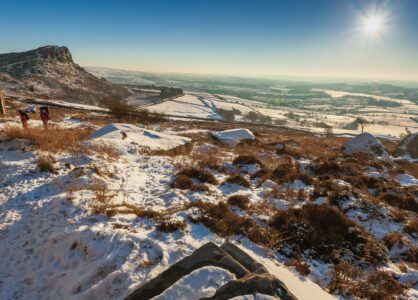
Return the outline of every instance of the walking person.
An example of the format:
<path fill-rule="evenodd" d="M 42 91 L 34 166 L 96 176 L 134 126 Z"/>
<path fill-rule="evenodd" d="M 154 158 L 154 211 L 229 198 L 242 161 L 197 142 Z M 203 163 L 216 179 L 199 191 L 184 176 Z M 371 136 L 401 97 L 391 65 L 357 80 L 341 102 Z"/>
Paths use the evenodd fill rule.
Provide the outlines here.
<path fill-rule="evenodd" d="M 24 110 L 19 110 L 18 109 L 20 118 L 22 125 L 22 127 L 25 129 L 29 128 L 28 127 L 29 114 Z"/>
<path fill-rule="evenodd" d="M 48 125 L 48 121 L 50 120 L 50 115 L 49 110 L 47 106 L 44 106 L 40 107 L 40 119 L 42 120 L 44 128 L 47 129 Z"/>

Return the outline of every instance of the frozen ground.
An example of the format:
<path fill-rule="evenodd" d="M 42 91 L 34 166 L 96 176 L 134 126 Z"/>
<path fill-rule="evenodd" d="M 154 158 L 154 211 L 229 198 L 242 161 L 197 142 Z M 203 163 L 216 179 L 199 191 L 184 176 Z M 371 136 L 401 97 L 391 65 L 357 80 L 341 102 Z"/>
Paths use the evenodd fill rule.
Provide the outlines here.
<path fill-rule="evenodd" d="M 205 135 L 207 130 L 188 128 L 161 128 L 157 125 L 150 129 L 127 125 L 128 141 L 117 141 L 122 128 L 115 133 L 111 130 L 104 130 L 98 137 L 114 139 L 118 146 L 131 151 L 121 151 L 121 156 L 116 159 L 94 154 L 83 155 L 67 153 L 53 154 L 40 153 L 23 140 L 0 141 L 0 266 L 0 299 L 122 299 L 139 286 L 143 284 L 208 241 L 212 241 L 219 245 L 226 240 L 213 233 L 203 224 L 191 222 L 186 216 L 191 212 L 179 209 L 189 203 L 200 200 L 210 203 L 216 203 L 237 192 L 248 196 L 253 205 L 261 204 L 268 193 L 279 185 L 269 180 L 259 186 L 254 179 L 250 188 L 228 183 L 209 187 L 209 192 L 180 190 L 171 188 L 170 183 L 178 170 L 178 163 L 189 158 L 149 155 L 145 155 L 133 150 L 131 142 L 142 141 L 144 132 L 148 132 L 147 143 L 155 142 L 155 146 L 176 146 L 187 141 L 181 134 Z M 230 238 L 263 264 L 275 275 L 300 299 L 325 299 L 334 297 L 325 291 L 331 277 L 331 265 L 323 262 L 307 259 L 311 272 L 310 276 L 301 276 L 291 267 L 285 266 L 283 257 L 270 249 L 258 246 L 238 234 Z M 186 230 L 167 233 L 156 229 L 157 221 L 130 213 L 122 213 L 108 216 L 95 213 L 93 205 L 97 200 L 94 190 L 87 188 L 97 183 L 104 184 L 112 196 L 111 205 L 133 205 L 152 209 L 159 212 L 169 212 L 172 220 L 185 220 Z M 214 268 L 202 268 L 185 277 L 157 299 L 187 299 L 212 295 L 217 287 L 234 278 L 230 273 Z M 371 221 L 354 200 L 346 204 L 351 206 L 348 216 L 366 228 L 371 228 L 371 233 L 380 240 L 389 231 L 401 231 L 401 225 L 387 218 Z M 203 99 L 187 95 L 175 104 L 190 108 L 187 114 L 203 112 L 206 116 L 214 116 L 213 109 L 214 99 Z M 406 282 L 416 282 L 408 292 L 410 297 L 417 297 L 416 286 L 418 278 L 417 271 L 409 267 L 406 272 L 401 272 L 397 265 L 390 263 L 385 267 Z M 41 172 L 36 165 L 40 154 L 53 156 L 57 173 Z M 256 164 L 240 169 L 225 161 L 225 165 L 231 172 L 244 171 L 246 177 L 260 168 Z M 91 124 L 67 117 L 60 121 L 61 126 L 75 128 Z M 403 186 L 417 186 L 417 179 L 409 174 L 402 174 L 396 178 Z M 296 180 L 286 189 L 312 191 L 313 187 Z M 203 153 L 214 148 L 213 144 L 198 144 L 194 151 Z M 276 206 L 286 210 L 291 205 L 279 197 L 273 200 Z M 226 160 L 235 157 L 232 149 L 217 155 Z M 222 183 L 229 175 L 213 171 L 217 180 Z M 5 119 L 0 125 L 17 125 L 17 119 Z M 299 159 L 300 166 L 310 164 L 309 160 Z M 298 200 L 292 205 L 300 207 L 307 203 Z M 267 217 L 260 214 L 252 216 L 259 221 Z M 390 176 L 371 170 L 373 176 Z M 385 216 L 389 213 L 387 208 L 382 208 L 381 214 Z M 238 208 L 233 212 L 240 215 L 246 213 Z M 416 245 L 416 239 L 410 237 L 409 242 Z M 273 161 L 280 157 L 274 153 Z M 32 120 L 34 126 L 42 125 Z M 317 204 L 324 203 L 318 197 Z M 139 130 L 132 136 L 130 131 Z M 267 299 L 258 296 L 253 299 Z"/>

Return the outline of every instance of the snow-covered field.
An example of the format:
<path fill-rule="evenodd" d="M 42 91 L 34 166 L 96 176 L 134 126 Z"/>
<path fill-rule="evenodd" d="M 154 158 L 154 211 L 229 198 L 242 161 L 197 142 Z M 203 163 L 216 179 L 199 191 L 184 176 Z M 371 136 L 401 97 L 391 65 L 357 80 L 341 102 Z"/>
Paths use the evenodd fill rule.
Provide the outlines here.
<path fill-rule="evenodd" d="M 323 113 L 319 111 L 308 111 L 307 109 L 297 109 L 284 107 L 272 108 L 262 103 L 224 95 L 214 95 L 206 93 L 187 93 L 186 96 L 147 107 L 152 111 L 185 118 L 192 117 L 213 120 L 218 120 L 223 118 L 217 113 L 219 109 L 235 112 L 235 121 L 246 122 L 245 115 L 251 112 L 256 112 L 271 118 L 273 123 L 286 121 L 286 126 L 303 129 L 319 133 L 325 133 L 325 128 L 309 125 L 321 122 L 331 126 L 334 133 L 343 134 L 357 134 L 361 132 L 360 126 L 356 129 L 346 129 L 344 126 L 356 120 L 357 117 L 363 117 L 370 123 L 365 125 L 366 131 L 378 135 L 389 135 L 397 138 L 410 132 L 416 132 L 418 129 L 418 122 L 411 120 L 418 115 L 418 106 L 408 101 L 394 101 L 397 99 L 391 98 L 390 101 L 401 103 L 402 107 L 390 108 L 371 108 L 371 107 L 360 109 L 358 114 L 352 114 L 338 115 L 332 112 L 332 105 L 327 106 Z M 288 118 L 289 113 L 299 116 L 296 120 Z M 346 94 L 331 94 L 336 97 L 340 97 Z M 376 98 L 386 100 L 387 97 L 383 97 L 376 96 Z M 315 107 L 316 110 L 320 107 Z"/>

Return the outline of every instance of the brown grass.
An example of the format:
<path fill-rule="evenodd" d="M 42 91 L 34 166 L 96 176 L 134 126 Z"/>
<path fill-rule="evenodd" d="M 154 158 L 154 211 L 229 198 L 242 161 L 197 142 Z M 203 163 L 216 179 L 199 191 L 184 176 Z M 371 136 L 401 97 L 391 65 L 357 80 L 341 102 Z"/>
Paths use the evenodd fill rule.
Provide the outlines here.
<path fill-rule="evenodd" d="M 230 184 L 234 184 L 239 185 L 244 187 L 249 188 L 251 187 L 251 183 L 246 179 L 243 176 L 239 175 L 232 175 L 228 177 L 227 177 L 225 181 L 221 184 L 226 184 L 226 183 Z"/>
<path fill-rule="evenodd" d="M 240 155 L 233 160 L 233 164 L 236 165 L 247 165 L 256 164 L 262 167 L 263 167 L 263 165 L 260 160 L 253 155 Z"/>
<path fill-rule="evenodd" d="M 186 168 L 180 171 L 177 175 L 182 175 L 189 178 L 193 178 L 196 179 L 202 183 L 207 183 L 215 185 L 218 183 L 216 179 L 211 173 L 207 171 L 202 169 L 193 168 L 189 167 L 191 168 Z"/>
<path fill-rule="evenodd" d="M 411 211 L 415 213 L 418 213 L 418 202 L 413 196 L 405 195 L 397 193 L 398 194 L 392 193 L 384 193 L 379 196 L 379 198 L 390 205 L 401 208 L 402 209 Z"/>
<path fill-rule="evenodd" d="M 227 201 L 229 205 L 236 206 L 243 210 L 247 208 L 250 202 L 249 198 L 247 196 L 243 195 L 236 194 L 229 197 Z"/>
<path fill-rule="evenodd" d="M 179 230 L 183 231 L 186 229 L 187 225 L 185 221 L 183 220 L 166 220 L 161 222 L 156 226 L 157 230 L 164 232 L 170 233 Z"/>
<path fill-rule="evenodd" d="M 223 202 L 219 202 L 218 204 L 206 203 L 198 200 L 197 202 L 191 203 L 189 207 L 193 207 L 198 209 L 198 214 L 189 215 L 190 220 L 193 222 L 201 222 L 215 233 L 222 237 L 228 237 L 234 234 L 241 234 L 247 237 L 251 241 L 255 243 L 271 247 L 272 245 L 276 245 L 279 241 L 279 235 L 275 232 L 262 227 L 256 224 L 251 218 L 239 216 L 231 212 L 227 204 Z"/>
<path fill-rule="evenodd" d="M 54 165 L 54 160 L 49 157 L 40 155 L 38 159 L 37 165 L 40 170 L 40 171 L 45 172 L 53 173 L 57 173 L 57 171 Z"/>
<path fill-rule="evenodd" d="M 271 226 L 280 232 L 284 233 L 285 238 L 289 239 L 289 243 L 296 250 L 302 251 L 310 249 L 314 255 L 320 257 L 326 261 L 331 259 L 330 253 L 332 249 L 349 249 L 360 256 L 371 262 L 386 260 L 386 253 L 383 247 L 380 247 L 364 230 L 338 210 L 325 204 L 320 205 L 307 204 L 300 208 L 291 208 L 286 211 L 278 210 L 272 219 Z"/>
<path fill-rule="evenodd" d="M 401 246 L 401 247 L 405 245 L 405 237 L 401 234 L 394 232 L 389 232 L 383 237 L 383 241 L 386 246 L 389 250 L 394 246 L 397 245 Z"/>
<path fill-rule="evenodd" d="M 286 262 L 287 267 L 288 266 L 294 266 L 297 271 L 300 275 L 305 276 L 309 275 L 311 271 L 309 265 L 299 259 L 291 259 Z"/>
<path fill-rule="evenodd" d="M 91 133 L 92 129 L 80 128 L 64 129 L 56 127 L 51 127 L 46 130 L 42 128 L 36 127 L 25 129 L 15 126 L 8 126 L 3 129 L 3 132 L 7 139 L 11 140 L 16 139 L 28 139 L 38 150 L 48 152 L 56 153 L 69 151 L 70 152 L 74 152 L 79 150 L 79 143 L 87 138 Z"/>
<path fill-rule="evenodd" d="M 405 225 L 403 230 L 404 232 L 416 237 L 418 237 L 418 219 L 415 219 L 409 222 Z"/>
<path fill-rule="evenodd" d="M 395 299 L 404 294 L 406 287 L 400 283 L 390 274 L 384 271 L 374 271 L 367 276 L 361 269 L 356 266 L 344 261 L 334 266 L 332 279 L 329 287 L 331 292 L 345 295 L 345 297 L 377 300 L 384 299 Z"/>
<path fill-rule="evenodd" d="M 187 189 L 191 189 L 194 185 L 193 181 L 188 177 L 180 174 L 179 176 L 178 174 L 172 182 L 170 186 L 174 188 L 186 190 Z"/>

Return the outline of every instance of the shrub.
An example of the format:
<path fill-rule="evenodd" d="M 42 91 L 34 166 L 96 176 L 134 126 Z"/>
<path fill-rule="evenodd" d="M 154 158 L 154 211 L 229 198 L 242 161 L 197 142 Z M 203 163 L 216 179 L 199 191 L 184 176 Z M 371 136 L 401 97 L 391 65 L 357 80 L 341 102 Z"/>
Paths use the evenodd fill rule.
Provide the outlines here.
<path fill-rule="evenodd" d="M 218 108 L 217 113 L 226 121 L 231 122 L 235 120 L 235 118 L 234 111 L 231 110 L 219 109 Z"/>
<path fill-rule="evenodd" d="M 306 276 L 310 274 L 311 271 L 309 265 L 299 259 L 291 259 L 285 263 L 288 266 L 294 266 L 297 271 L 300 275 Z"/>
<path fill-rule="evenodd" d="M 176 175 L 182 175 L 189 178 L 194 178 L 198 180 L 202 183 L 207 183 L 215 185 L 218 183 L 215 177 L 209 172 L 205 170 L 193 168 L 187 168 L 182 170 Z"/>
<path fill-rule="evenodd" d="M 102 100 L 102 102 L 110 111 L 115 117 L 120 119 L 129 117 L 134 109 L 135 108 L 131 105 L 124 99 L 120 96 L 116 95 L 112 95 Z"/>
<path fill-rule="evenodd" d="M 330 249 L 347 248 L 361 256 L 371 255 L 375 255 L 374 259 L 384 260 L 386 252 L 375 242 L 370 241 L 371 237 L 340 211 L 325 204 L 321 205 L 307 204 L 299 208 L 291 208 L 286 211 L 278 210 L 271 221 L 271 226 L 284 234 L 291 244 L 302 251 L 310 249 L 317 256 L 329 261 Z M 359 245 L 363 245 L 360 249 L 359 250 Z M 367 242 L 371 243 L 367 246 Z"/>
<path fill-rule="evenodd" d="M 392 193 L 383 193 L 383 194 L 379 196 L 379 198 L 390 205 L 414 212 L 414 213 L 418 213 L 418 202 L 414 197 L 410 196 Z"/>
<path fill-rule="evenodd" d="M 414 246 L 411 246 L 411 247 L 401 254 L 401 256 L 405 261 L 414 263 L 418 263 L 418 247 Z"/>
<path fill-rule="evenodd" d="M 197 216 L 189 215 L 190 220 L 193 222 L 201 222 L 215 233 L 222 237 L 228 237 L 234 234 L 241 234 L 247 237 L 251 241 L 258 244 L 269 246 L 278 243 L 278 235 L 274 231 L 268 230 L 256 224 L 251 218 L 239 216 L 231 212 L 227 204 L 223 202 L 219 202 L 218 204 L 206 203 L 200 201 L 189 204 L 189 207 L 194 207 L 198 209 Z"/>
<path fill-rule="evenodd" d="M 54 162 L 52 159 L 45 156 L 39 156 L 38 162 L 37 165 L 40 170 L 40 171 L 44 172 L 55 173 L 57 172 L 54 166 Z"/>
<path fill-rule="evenodd" d="M 356 296 L 363 298 L 372 299 L 394 299 L 395 297 L 403 294 L 406 288 L 390 274 L 384 271 L 375 271 L 368 276 L 367 281 L 360 285 L 359 291 Z"/>
<path fill-rule="evenodd" d="M 194 184 L 191 189 L 192 191 L 209 192 L 210 192 L 209 186 L 206 184 Z"/>
<path fill-rule="evenodd" d="M 248 188 L 252 187 L 251 186 L 250 182 L 242 176 L 240 175 L 232 175 L 228 177 L 223 183 L 224 184 L 226 183 L 239 185 Z"/>
<path fill-rule="evenodd" d="M 257 171 L 252 174 L 251 173 L 250 179 L 252 180 L 258 178 L 259 178 L 263 179 L 269 176 L 270 172 L 269 170 L 262 168 L 264 169 L 261 169 Z"/>
<path fill-rule="evenodd" d="M 194 185 L 193 181 L 189 178 L 183 175 L 177 175 L 173 181 L 172 180 L 171 186 L 172 188 L 183 189 L 191 189 Z"/>
<path fill-rule="evenodd" d="M 263 165 L 259 159 L 252 155 L 241 155 L 239 156 L 233 160 L 233 164 L 236 165 L 246 165 L 257 164 L 262 167 L 263 167 Z"/>
<path fill-rule="evenodd" d="M 227 201 L 229 205 L 236 206 L 243 210 L 247 208 L 250 201 L 248 197 L 244 195 L 242 195 L 236 194 L 238 195 L 233 195 L 229 197 Z"/>
<path fill-rule="evenodd" d="M 161 222 L 156 226 L 157 230 L 164 232 L 170 233 L 179 230 L 183 231 L 185 230 L 187 226 L 185 221 L 183 220 L 166 220 Z"/>
<path fill-rule="evenodd" d="M 403 230 L 404 232 L 409 234 L 413 236 L 418 236 L 418 219 L 416 219 L 409 222 L 404 226 Z"/>
<path fill-rule="evenodd" d="M 371 299 L 379 300 L 380 299 L 394 299 L 403 294 L 406 288 L 405 286 L 400 283 L 390 274 L 384 271 L 374 271 L 366 278 L 365 273 L 358 267 L 344 261 L 334 266 L 331 282 L 329 287 L 331 292 L 338 292 L 350 298 Z"/>
<path fill-rule="evenodd" d="M 405 241 L 403 235 L 400 234 L 395 232 L 389 232 L 383 237 L 383 241 L 386 246 L 389 250 L 395 245 L 398 244 L 399 246 L 403 246 Z"/>

